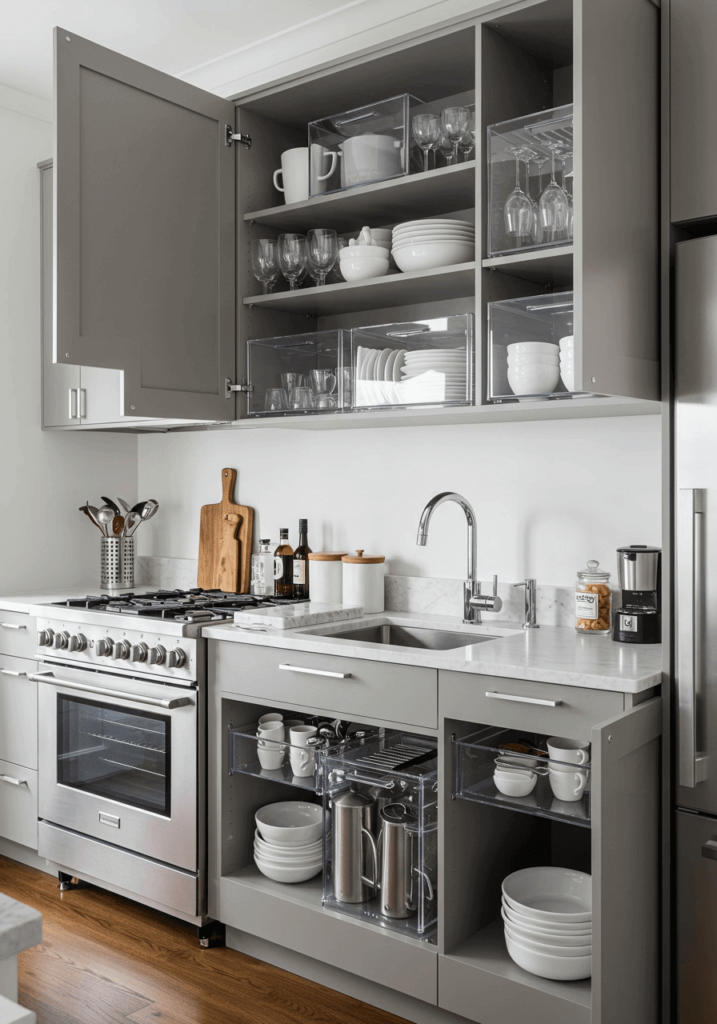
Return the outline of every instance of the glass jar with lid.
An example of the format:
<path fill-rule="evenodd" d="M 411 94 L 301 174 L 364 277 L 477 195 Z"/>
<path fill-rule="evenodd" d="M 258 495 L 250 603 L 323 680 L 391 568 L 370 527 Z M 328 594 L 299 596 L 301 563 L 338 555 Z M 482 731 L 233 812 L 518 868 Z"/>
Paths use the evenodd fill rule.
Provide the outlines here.
<path fill-rule="evenodd" d="M 578 570 L 575 595 L 576 631 L 591 635 L 609 635 L 611 631 L 611 602 L 610 573 L 599 568 L 599 561 L 592 560 L 587 562 L 587 569 Z"/>

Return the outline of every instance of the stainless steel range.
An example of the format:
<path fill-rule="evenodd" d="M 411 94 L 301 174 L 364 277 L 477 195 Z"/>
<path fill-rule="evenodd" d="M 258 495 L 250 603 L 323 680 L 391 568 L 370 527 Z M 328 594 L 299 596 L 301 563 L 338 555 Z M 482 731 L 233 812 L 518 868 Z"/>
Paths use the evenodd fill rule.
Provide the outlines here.
<path fill-rule="evenodd" d="M 44 664 L 34 677 L 39 684 L 39 854 L 62 866 L 61 887 L 77 876 L 196 924 L 202 930 L 206 924 L 206 652 L 201 626 L 232 617 L 236 609 L 279 601 L 211 591 L 192 590 L 81 598 L 31 609 L 38 622 L 37 658 Z"/>

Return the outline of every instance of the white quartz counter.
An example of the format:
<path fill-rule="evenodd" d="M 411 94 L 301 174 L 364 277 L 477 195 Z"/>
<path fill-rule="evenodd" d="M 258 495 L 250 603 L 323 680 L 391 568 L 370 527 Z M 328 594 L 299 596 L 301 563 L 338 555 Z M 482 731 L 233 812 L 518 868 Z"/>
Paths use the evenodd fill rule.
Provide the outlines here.
<path fill-rule="evenodd" d="M 42 938 L 42 916 L 40 912 L 13 899 L 6 895 L 0 893 L 0 961 L 5 960 L 41 942 Z"/>
<path fill-rule="evenodd" d="M 662 645 L 633 645 L 616 643 L 608 636 L 582 636 L 571 629 L 547 626 L 527 631 L 512 624 L 484 622 L 483 626 L 468 626 L 453 618 L 415 613 L 392 613 L 367 615 L 361 620 L 310 628 L 282 629 L 240 627 L 230 623 L 203 628 L 205 638 L 321 654 L 344 655 L 348 657 L 444 670 L 552 683 L 627 693 L 639 693 L 660 685 L 662 669 Z M 388 622 L 442 629 L 498 638 L 446 651 L 436 651 L 372 644 L 331 636 L 360 624 Z"/>

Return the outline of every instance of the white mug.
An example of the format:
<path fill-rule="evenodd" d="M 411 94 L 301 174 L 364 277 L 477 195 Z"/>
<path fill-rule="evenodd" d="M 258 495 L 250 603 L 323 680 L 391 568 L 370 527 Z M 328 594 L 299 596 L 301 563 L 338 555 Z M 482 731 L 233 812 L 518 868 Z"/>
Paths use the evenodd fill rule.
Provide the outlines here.
<path fill-rule="evenodd" d="M 325 148 L 317 143 L 312 143 L 310 151 L 310 196 L 314 196 L 325 193 L 328 186 L 328 181 L 334 173 L 338 160 L 338 153 Z M 327 158 L 330 162 L 329 170 L 325 170 Z"/>
<path fill-rule="evenodd" d="M 276 189 L 284 193 L 285 203 L 289 204 L 306 201 L 309 197 L 309 147 L 301 147 L 285 151 L 281 156 L 281 168 L 274 171 L 273 182 Z M 325 183 L 334 171 L 338 155 L 315 144 L 312 148 L 312 194 L 323 191 L 326 187 Z M 323 155 L 331 156 L 331 166 L 326 174 L 318 174 L 323 158 L 315 150 L 321 150 Z M 278 183 L 281 174 L 282 185 Z"/>
<path fill-rule="evenodd" d="M 267 713 L 259 718 L 258 723 L 259 727 L 262 727 L 271 722 L 276 722 L 283 723 L 283 715 L 280 713 Z"/>
<path fill-rule="evenodd" d="M 549 779 L 554 796 L 558 799 L 565 802 L 575 802 L 581 798 L 587 785 L 587 771 L 572 771 L 550 766 Z"/>
<path fill-rule="evenodd" d="M 257 733 L 257 752 L 261 767 L 266 770 L 278 770 L 284 762 L 284 749 L 281 744 L 285 737 L 283 722 L 271 721 L 260 727 Z"/>
<path fill-rule="evenodd" d="M 547 742 L 549 757 L 553 760 L 581 765 L 588 763 L 590 759 L 590 744 L 576 739 L 559 737 L 550 737 Z M 570 768 L 565 765 L 551 765 L 550 767 L 559 770 L 569 772 Z"/>
<path fill-rule="evenodd" d="M 298 777 L 307 777 L 313 775 L 315 768 L 315 752 L 309 748 L 309 740 L 317 735 L 318 730 L 316 726 L 306 725 L 299 725 L 291 728 L 289 732 L 290 750 L 290 761 L 293 774 Z"/>

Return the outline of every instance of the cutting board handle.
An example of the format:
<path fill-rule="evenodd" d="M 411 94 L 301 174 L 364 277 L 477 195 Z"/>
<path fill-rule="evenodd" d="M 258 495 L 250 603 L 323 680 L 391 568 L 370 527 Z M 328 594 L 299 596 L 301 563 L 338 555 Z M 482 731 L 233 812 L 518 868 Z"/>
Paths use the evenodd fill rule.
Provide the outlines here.
<path fill-rule="evenodd" d="M 237 475 L 237 470 L 229 468 L 222 469 L 222 502 L 225 504 L 234 504 L 234 493 Z"/>

